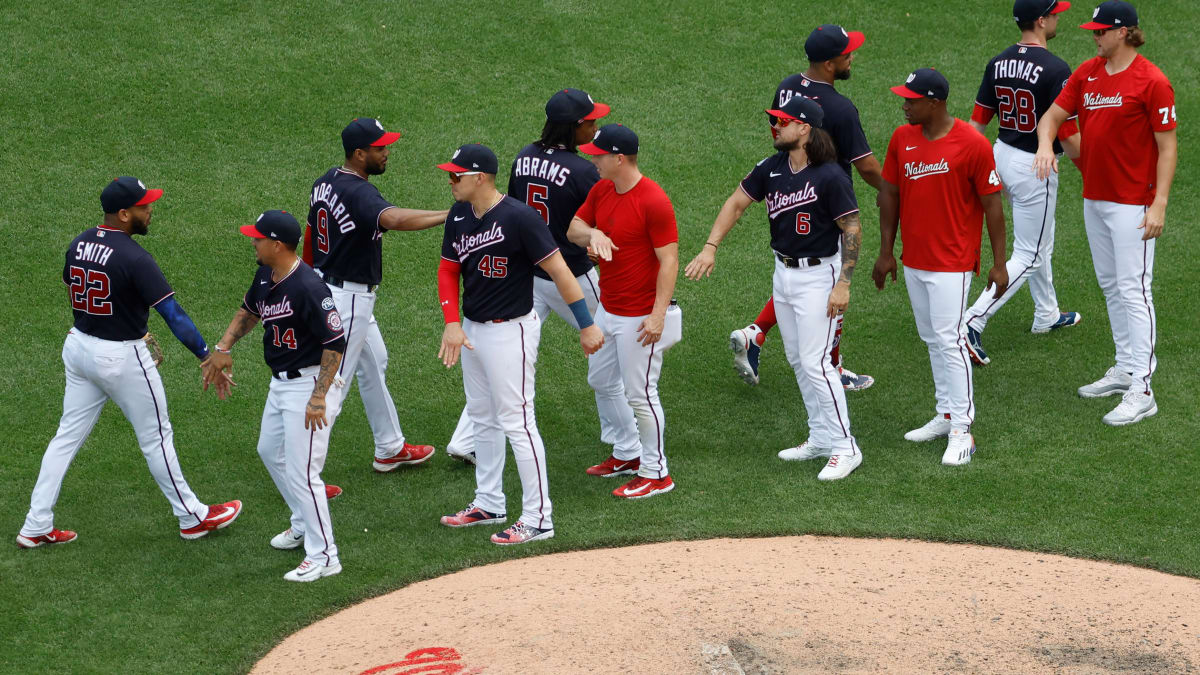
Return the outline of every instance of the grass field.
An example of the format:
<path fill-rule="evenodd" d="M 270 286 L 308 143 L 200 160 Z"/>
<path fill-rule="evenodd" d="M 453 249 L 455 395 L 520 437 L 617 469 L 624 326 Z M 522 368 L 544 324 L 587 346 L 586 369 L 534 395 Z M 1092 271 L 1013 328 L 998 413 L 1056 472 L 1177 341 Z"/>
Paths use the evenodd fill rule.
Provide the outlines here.
<path fill-rule="evenodd" d="M 347 491 L 332 509 L 345 572 L 302 588 L 280 579 L 300 558 L 268 548 L 267 540 L 286 526 L 286 510 L 254 450 L 268 379 L 255 336 L 234 351 L 240 385 L 231 403 L 201 393 L 195 359 L 151 316 L 169 359 L 162 367 L 182 468 L 201 500 L 244 499 L 246 512 L 232 528 L 195 542 L 182 541 L 119 410 L 109 406 L 67 476 L 55 524 L 81 532 L 77 544 L 31 551 L 0 547 L 0 671 L 242 672 L 288 633 L 350 604 L 421 579 L 514 556 L 673 539 L 815 533 L 967 541 L 1125 562 L 1192 576 L 1200 576 L 1200 514 L 1196 507 L 1199 341 L 1190 328 L 1200 308 L 1187 262 L 1197 247 L 1197 45 L 1191 2 L 1159 0 L 1141 7 L 1147 55 L 1173 79 L 1178 99 L 1180 164 L 1155 267 L 1160 367 L 1154 384 L 1161 413 L 1130 428 L 1112 429 L 1099 422 L 1116 400 L 1086 401 L 1073 392 L 1111 366 L 1113 344 L 1083 231 L 1078 172 L 1064 170 L 1054 268 L 1060 302 L 1086 317 L 1081 326 L 1046 336 L 1029 335 L 1032 305 L 1024 292 L 990 323 L 986 338 L 993 365 L 977 373 L 976 461 L 956 471 L 939 466 L 941 444 L 908 445 L 901 434 L 932 414 L 932 376 L 901 283 L 876 293 L 868 277 L 879 243 L 873 194 L 858 181 L 866 242 L 846 324 L 846 365 L 877 377 L 875 388 L 850 395 L 851 415 L 866 462 L 849 480 L 819 485 L 816 464 L 781 464 L 774 452 L 804 440 L 806 428 L 799 392 L 776 336 L 766 344 L 760 387 L 748 388 L 732 374 L 725 336 L 752 319 L 771 290 L 765 213 L 754 206 L 721 249 L 714 279 L 677 285 L 685 317 L 684 341 L 667 355 L 661 386 L 676 492 L 642 503 L 620 503 L 608 493 L 616 484 L 584 476 L 583 468 L 605 456 L 576 338 L 562 321 L 547 322 L 538 373 L 539 422 L 548 450 L 558 536 L 547 543 L 501 551 L 480 531 L 448 531 L 436 519 L 470 500 L 474 474 L 441 454 L 422 468 L 385 475 L 372 473 L 370 432 L 355 394 L 338 420 L 324 477 Z M 394 203 L 444 209 L 451 201 L 444 175 L 433 167 L 463 142 L 487 142 L 506 162 L 540 131 L 545 100 L 557 88 L 576 85 L 614 107 L 611 117 L 641 134 L 641 168 L 667 190 L 677 207 L 683 263 L 698 251 L 720 205 L 751 165 L 771 152 L 762 112 L 780 78 L 804 68 L 803 39 L 814 25 L 830 20 L 867 33 L 850 81 L 838 85 L 860 108 L 868 137 L 880 156 L 901 116 L 899 99 L 886 90 L 916 67 L 935 65 L 950 78 L 952 112 L 968 117 L 985 61 L 1017 38 L 1006 0 L 933 3 L 851 0 L 836 4 L 560 2 L 429 3 L 50 3 L 2 13 L 0 157 L 10 176 L 0 212 L 4 367 L 0 403 L 7 425 L 0 462 L 0 533 L 15 537 L 61 407 L 63 375 L 58 353 L 71 319 L 60 277 L 65 245 L 100 219 L 98 192 L 113 175 L 132 174 L 165 191 L 143 245 L 154 254 L 209 343 L 219 338 L 253 273 L 252 246 L 234 229 L 270 207 L 304 213 L 310 182 L 340 160 L 339 130 L 354 116 L 375 116 L 404 133 L 378 186 Z M 409 439 L 445 447 L 464 399 L 459 371 L 446 372 L 435 357 L 442 325 L 434 288 L 441 230 L 386 236 L 384 285 L 376 313 L 391 352 L 389 382 Z M 1091 36 L 1078 29 L 1093 5 L 1081 2 L 1065 15 L 1053 50 L 1074 65 L 1093 55 Z M 519 484 L 510 463 L 508 497 L 519 501 Z"/>

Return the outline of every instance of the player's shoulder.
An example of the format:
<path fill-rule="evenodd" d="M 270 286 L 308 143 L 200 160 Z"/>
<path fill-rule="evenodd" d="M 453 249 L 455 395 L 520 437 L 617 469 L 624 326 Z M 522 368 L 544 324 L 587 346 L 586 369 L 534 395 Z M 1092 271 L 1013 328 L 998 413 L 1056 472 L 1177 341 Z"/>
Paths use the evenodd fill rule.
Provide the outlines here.
<path fill-rule="evenodd" d="M 301 259 L 293 275 L 295 283 L 314 295 L 320 297 L 327 296 L 331 296 L 331 292 L 321 276 L 310 266 Z"/>
<path fill-rule="evenodd" d="M 787 161 L 788 155 L 787 151 L 777 151 L 756 163 L 754 170 L 761 171 L 773 170 L 781 165 L 781 163 Z"/>
<path fill-rule="evenodd" d="M 1095 72 L 1099 69 L 1104 68 L 1106 61 L 1102 58 L 1097 56 L 1088 59 L 1083 62 L 1074 70 L 1073 75 L 1078 76 L 1085 76 Z"/>
<path fill-rule="evenodd" d="M 955 117 L 951 133 L 958 136 L 966 142 L 977 145 L 981 142 L 990 149 L 991 143 L 986 136 L 977 129 L 967 122 Z"/>
<path fill-rule="evenodd" d="M 1138 53 L 1130 67 L 1136 68 L 1138 73 L 1143 80 L 1147 82 L 1157 80 L 1170 84 L 1169 80 L 1165 74 L 1158 66 L 1142 55 Z"/>
<path fill-rule="evenodd" d="M 505 220 L 513 220 L 523 222 L 534 222 L 541 226 L 545 226 L 545 222 L 537 211 L 522 201 L 510 195 L 505 195 L 499 204 L 489 211 L 489 215 L 504 216 Z"/>
<path fill-rule="evenodd" d="M 647 176 L 643 175 L 636 187 L 641 194 L 638 196 L 642 199 L 664 199 L 669 201 L 669 198 L 665 190 L 655 181 Z"/>
<path fill-rule="evenodd" d="M 797 73 L 788 76 L 782 79 L 777 87 L 777 92 L 786 90 L 797 91 L 808 86 L 809 80 L 801 73 Z"/>
<path fill-rule="evenodd" d="M 314 187 L 319 184 L 333 182 L 334 179 L 338 171 L 339 167 L 335 166 L 330 168 L 316 179 L 313 183 Z"/>
<path fill-rule="evenodd" d="M 600 198 L 615 194 L 615 185 L 611 179 L 601 179 L 592 186 L 589 195 L 594 197 L 592 199 Z"/>

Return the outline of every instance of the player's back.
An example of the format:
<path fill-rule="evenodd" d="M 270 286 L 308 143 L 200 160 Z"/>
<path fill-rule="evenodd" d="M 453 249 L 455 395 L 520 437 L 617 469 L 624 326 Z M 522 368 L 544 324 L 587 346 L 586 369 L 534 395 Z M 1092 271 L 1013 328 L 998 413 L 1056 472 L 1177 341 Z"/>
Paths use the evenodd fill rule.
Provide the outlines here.
<path fill-rule="evenodd" d="M 75 238 L 66 251 L 63 280 L 68 286 L 76 329 L 100 339 L 119 341 L 138 339 L 146 333 L 149 308 L 173 293 L 151 255 L 123 231 L 100 226 L 88 229 Z"/>
<path fill-rule="evenodd" d="M 573 275 L 578 276 L 593 268 L 585 249 L 570 242 L 566 236 L 571 220 L 593 186 L 599 179 L 598 171 L 590 161 L 564 148 L 544 148 L 537 142 L 524 147 L 515 158 L 511 168 L 507 192 L 509 196 L 532 207 L 548 225 L 552 235 Z M 543 278 L 550 278 L 538 267 L 534 273 Z"/>
<path fill-rule="evenodd" d="M 377 188 L 364 178 L 342 167 L 333 167 L 314 182 L 311 194 L 307 224 L 312 233 L 311 266 L 329 276 L 365 284 L 378 284 L 382 276 L 382 230 L 379 226 L 379 216 L 382 211 L 392 207 L 380 194 Z"/>
<path fill-rule="evenodd" d="M 1070 76 L 1071 70 L 1068 64 L 1044 47 L 1035 44 L 1017 43 L 1007 48 L 989 62 L 977 97 L 978 104 L 996 111 L 999 127 L 998 139 L 1011 146 L 1031 153 L 1037 150 L 1036 126 L 1041 117 L 1050 107 Z M 1061 152 L 1061 146 L 1055 141 L 1055 153 Z"/>
<path fill-rule="evenodd" d="M 847 176 L 851 176 L 851 164 L 873 153 L 862 129 L 858 109 L 849 98 L 841 94 L 831 84 L 810 79 L 800 72 L 782 80 L 777 88 L 772 104 L 772 109 L 778 109 L 793 97 L 798 95 L 813 99 L 821 106 L 824 116 L 824 121 L 821 128 L 830 134 L 837 152 L 837 162 Z"/>

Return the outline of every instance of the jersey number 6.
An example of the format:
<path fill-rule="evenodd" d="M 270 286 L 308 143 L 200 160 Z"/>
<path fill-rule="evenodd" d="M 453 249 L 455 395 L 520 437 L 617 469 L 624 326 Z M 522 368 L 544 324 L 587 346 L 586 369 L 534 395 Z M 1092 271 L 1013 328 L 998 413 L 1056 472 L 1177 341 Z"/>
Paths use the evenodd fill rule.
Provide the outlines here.
<path fill-rule="evenodd" d="M 71 302 L 74 309 L 93 315 L 113 315 L 113 306 L 111 301 L 107 301 L 110 291 L 109 277 L 106 273 L 96 270 L 87 270 L 78 266 L 71 266 L 69 270 Z"/>
<path fill-rule="evenodd" d="M 527 192 L 526 203 L 537 211 L 545 222 L 549 222 L 550 215 L 547 202 L 548 194 L 548 186 L 533 183 L 527 185 Z"/>
<path fill-rule="evenodd" d="M 796 233 L 800 235 L 805 235 L 809 234 L 811 230 L 810 219 L 810 214 L 806 212 L 799 212 L 796 217 Z"/>

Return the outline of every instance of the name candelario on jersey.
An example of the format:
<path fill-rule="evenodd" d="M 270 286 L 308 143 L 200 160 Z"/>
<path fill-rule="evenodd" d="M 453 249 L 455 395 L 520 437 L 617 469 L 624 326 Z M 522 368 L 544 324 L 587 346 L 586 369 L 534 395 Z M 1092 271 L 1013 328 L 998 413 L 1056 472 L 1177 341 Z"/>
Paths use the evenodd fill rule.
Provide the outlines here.
<path fill-rule="evenodd" d="M 457 241 L 452 241 L 451 245 L 462 262 L 470 253 L 501 242 L 505 240 L 505 234 L 497 221 L 488 230 L 471 234 L 460 235 Z"/>
<path fill-rule="evenodd" d="M 943 158 L 939 162 L 932 164 L 921 162 L 906 162 L 904 166 L 906 177 L 915 180 L 931 175 L 942 174 L 949 173 L 950 169 L 946 160 Z"/>
<path fill-rule="evenodd" d="M 773 217 L 783 211 L 796 207 L 812 203 L 819 199 L 816 191 L 808 181 L 804 187 L 797 191 L 790 193 L 773 192 L 767 195 L 765 199 L 769 217 Z"/>
<path fill-rule="evenodd" d="M 1114 107 L 1121 107 L 1123 103 L 1122 95 L 1118 92 L 1115 96 L 1104 96 L 1092 93 L 1084 93 L 1083 98 L 1083 104 L 1086 109 L 1094 109 Z"/>
<path fill-rule="evenodd" d="M 998 80 L 1007 78 L 1022 79 L 1032 84 L 1037 83 L 1044 67 L 1032 62 L 1017 59 L 1005 59 L 994 62 L 993 77 Z"/>
<path fill-rule="evenodd" d="M 320 203 L 324 204 L 331 220 L 337 223 L 340 232 L 344 234 L 356 229 L 356 225 L 341 198 L 334 190 L 332 185 L 328 183 L 319 183 L 314 186 L 312 195 L 310 199 L 310 208 Z"/>
<path fill-rule="evenodd" d="M 562 166 L 556 162 L 544 158 L 523 156 L 518 158 L 514 167 L 514 176 L 543 179 L 560 187 L 565 185 L 571 173 L 570 169 Z"/>
<path fill-rule="evenodd" d="M 281 319 L 293 315 L 293 311 L 289 299 L 285 296 L 281 301 L 274 303 L 267 303 L 260 301 L 257 303 L 260 317 L 263 322 Z"/>
<path fill-rule="evenodd" d="M 91 262 L 101 265 L 105 265 L 114 251 L 112 248 L 106 245 L 93 242 L 81 242 L 76 243 L 76 259 L 80 262 Z"/>

